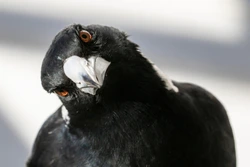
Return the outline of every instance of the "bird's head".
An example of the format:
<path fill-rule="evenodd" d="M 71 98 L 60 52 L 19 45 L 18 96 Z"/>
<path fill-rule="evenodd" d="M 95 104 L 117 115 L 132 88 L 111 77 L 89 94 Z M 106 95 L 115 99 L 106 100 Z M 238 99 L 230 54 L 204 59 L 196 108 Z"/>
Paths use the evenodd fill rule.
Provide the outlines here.
<path fill-rule="evenodd" d="M 145 58 L 141 54 L 138 50 L 137 45 L 127 39 L 127 35 L 117 29 L 111 27 L 95 25 L 86 26 L 78 25 L 71 25 L 57 34 L 45 56 L 42 66 L 41 77 L 43 87 L 46 91 L 56 93 L 70 113 L 76 113 L 82 110 L 88 111 L 93 109 L 100 100 L 109 101 L 143 101 L 158 100 L 151 98 L 165 90 L 165 84 L 159 76 L 151 63 Z"/>

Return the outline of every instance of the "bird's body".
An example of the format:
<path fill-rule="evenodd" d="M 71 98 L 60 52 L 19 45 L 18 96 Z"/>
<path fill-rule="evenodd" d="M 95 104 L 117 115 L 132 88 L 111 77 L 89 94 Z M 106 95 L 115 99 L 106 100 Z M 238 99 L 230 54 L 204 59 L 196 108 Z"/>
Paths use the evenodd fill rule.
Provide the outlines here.
<path fill-rule="evenodd" d="M 146 167 L 236 167 L 234 141 L 232 131 L 225 109 L 215 97 L 205 90 L 193 84 L 174 82 L 170 84 L 163 80 L 155 68 L 137 49 L 137 45 L 127 40 L 124 34 L 113 28 L 97 26 L 84 27 L 80 25 L 74 25 L 65 29 L 56 37 L 49 50 L 43 63 L 42 72 L 42 79 L 43 87 L 49 92 L 67 89 L 67 96 L 60 96 L 64 106 L 58 109 L 43 125 L 36 139 L 31 157 L 27 167 Z M 90 94 L 79 88 L 70 80 L 70 76 L 66 76 L 63 71 L 64 61 L 59 61 L 58 57 L 64 60 L 74 55 L 87 59 L 97 55 L 109 62 L 103 83 L 100 88 L 94 89 L 96 93 Z M 77 35 L 83 29 L 89 31 L 93 37 L 93 44 L 79 42 Z M 93 49 L 92 45 L 98 44 L 98 48 Z"/>

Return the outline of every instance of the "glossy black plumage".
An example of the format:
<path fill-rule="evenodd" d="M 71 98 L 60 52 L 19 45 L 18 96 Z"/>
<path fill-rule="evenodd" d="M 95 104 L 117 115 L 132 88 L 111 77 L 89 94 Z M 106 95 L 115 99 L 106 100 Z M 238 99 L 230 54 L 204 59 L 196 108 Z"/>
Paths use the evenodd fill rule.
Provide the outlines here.
<path fill-rule="evenodd" d="M 146 167 L 236 167 L 234 141 L 232 131 L 225 109 L 215 97 L 205 90 L 193 84 L 173 82 L 180 92 L 168 90 L 163 80 L 157 73 L 150 62 L 138 51 L 137 45 L 129 41 L 125 34 L 116 29 L 109 27 L 93 25 L 85 27 L 80 25 L 72 25 L 63 30 L 56 36 L 47 53 L 43 62 L 41 76 L 43 88 L 50 93 L 57 89 L 66 89 L 70 92 L 68 97 L 59 97 L 69 113 L 70 123 L 67 127 L 62 117 L 60 108 L 44 123 L 36 139 L 31 156 L 28 162 L 28 167 Z M 96 95 L 92 95 L 81 92 L 65 75 L 62 68 L 64 60 L 73 55 L 87 58 L 93 55 L 98 55 L 110 62 L 102 87 L 98 90 Z M 87 44 L 82 42 L 78 36 L 80 30 L 87 30 L 93 35 L 93 41 Z"/>

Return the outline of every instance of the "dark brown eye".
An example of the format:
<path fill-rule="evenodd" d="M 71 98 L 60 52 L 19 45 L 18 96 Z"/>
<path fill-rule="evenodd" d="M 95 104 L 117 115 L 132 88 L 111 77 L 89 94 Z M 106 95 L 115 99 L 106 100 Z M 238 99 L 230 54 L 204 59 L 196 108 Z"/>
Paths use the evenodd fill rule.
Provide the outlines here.
<path fill-rule="evenodd" d="M 80 37 L 83 42 L 87 43 L 91 41 L 92 37 L 92 36 L 88 31 L 84 30 L 80 31 Z"/>
<path fill-rule="evenodd" d="M 60 96 L 66 97 L 69 93 L 67 93 L 69 92 L 64 89 L 59 89 L 61 90 L 55 90 L 55 94 L 56 93 Z"/>

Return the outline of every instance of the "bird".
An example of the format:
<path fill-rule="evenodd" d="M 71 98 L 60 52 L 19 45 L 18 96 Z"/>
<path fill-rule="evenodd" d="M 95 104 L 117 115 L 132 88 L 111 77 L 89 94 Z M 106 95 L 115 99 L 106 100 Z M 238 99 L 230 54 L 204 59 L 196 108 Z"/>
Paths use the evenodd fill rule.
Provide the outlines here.
<path fill-rule="evenodd" d="M 45 121 L 37 135 L 30 156 L 27 161 L 27 167 L 236 167 L 236 158 L 234 136 L 226 110 L 219 100 L 211 93 L 196 84 L 175 81 L 166 76 L 156 65 L 142 54 L 138 44 L 131 41 L 126 33 L 114 27 L 99 25 L 90 25 L 72 24 L 59 32 L 54 38 L 43 60 L 41 70 L 41 83 L 46 92 L 57 94 L 63 105 Z"/>

